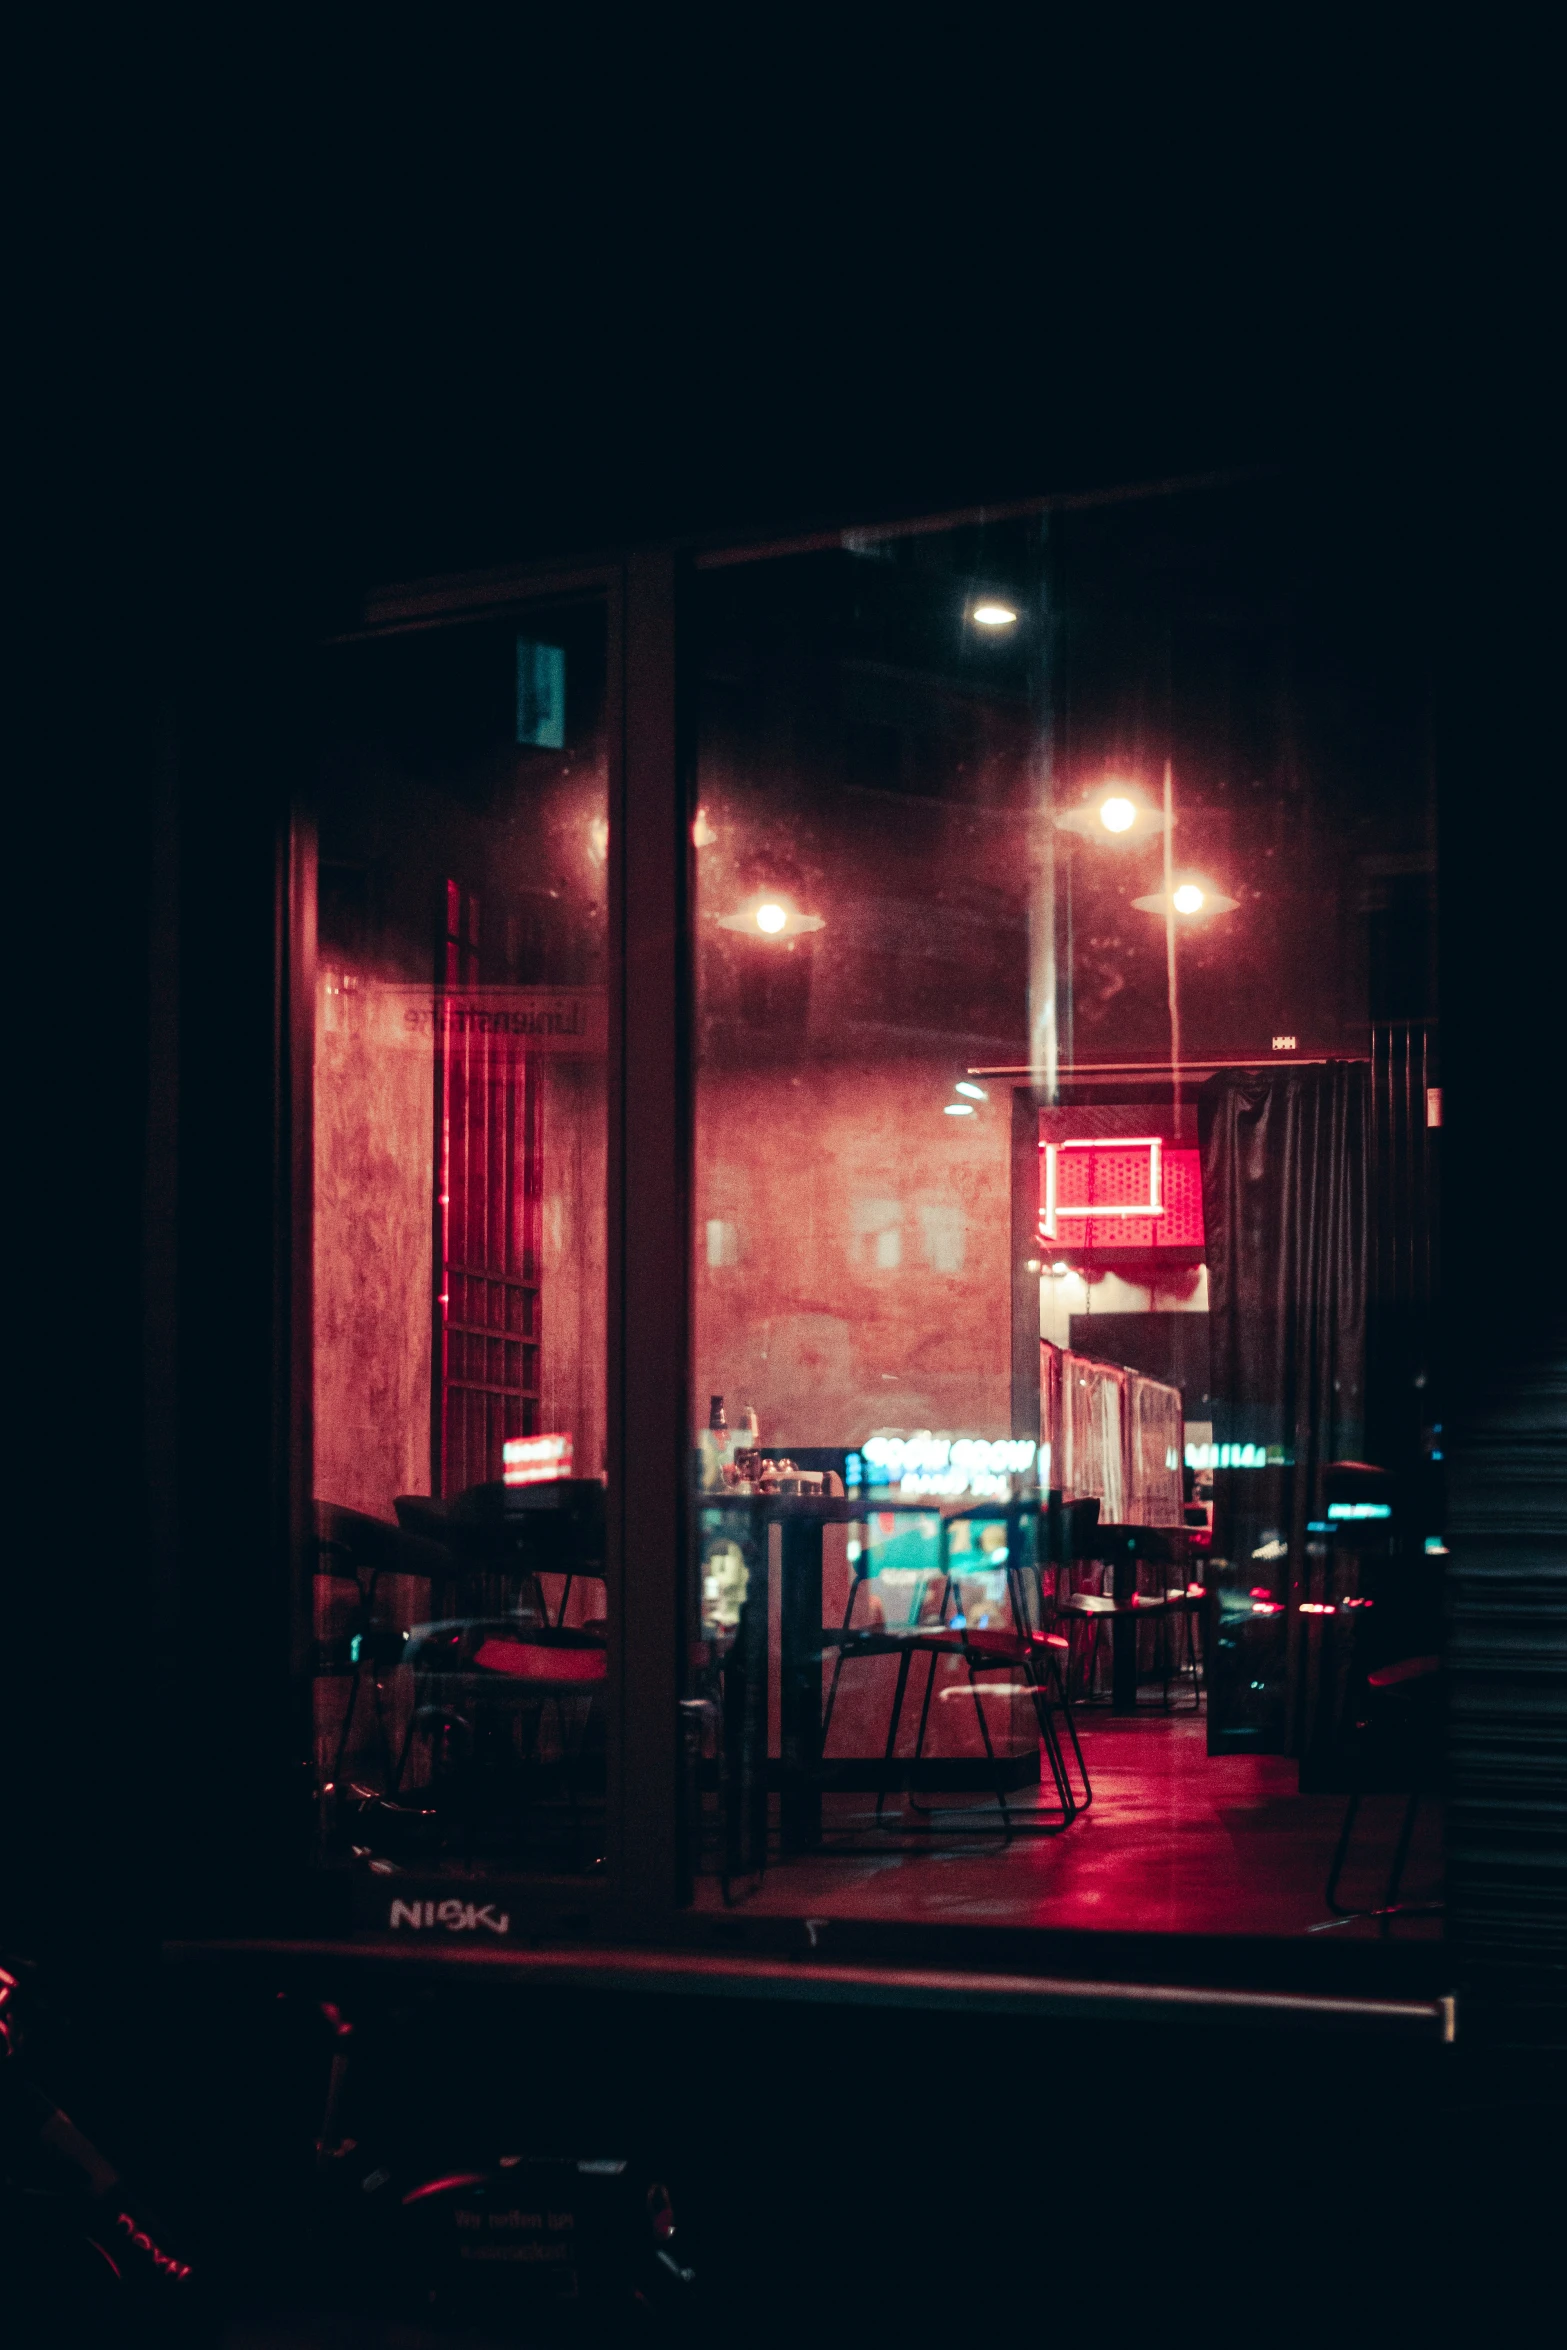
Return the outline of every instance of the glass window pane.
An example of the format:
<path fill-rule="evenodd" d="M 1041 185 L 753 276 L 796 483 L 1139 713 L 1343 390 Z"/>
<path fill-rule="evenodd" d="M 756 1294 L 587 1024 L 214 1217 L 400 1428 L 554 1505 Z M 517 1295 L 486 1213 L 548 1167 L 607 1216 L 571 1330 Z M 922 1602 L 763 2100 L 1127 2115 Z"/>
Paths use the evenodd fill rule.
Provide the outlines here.
<path fill-rule="evenodd" d="M 1428 1768 L 1430 1675 L 1383 1687 L 1372 1675 L 1434 1650 L 1442 1550 L 1441 1413 L 1433 1382 L 1436 1060 L 1431 793 L 1421 631 L 1374 531 L 1276 481 L 845 538 L 837 546 L 704 570 L 697 591 L 695 1380 L 696 1634 L 713 1747 L 694 1796 L 697 1901 L 745 1898 L 766 1909 L 998 1923 L 1301 1932 L 1334 1919 L 1327 1875 L 1349 1791 L 1380 1791 L 1348 1871 L 1349 1934 L 1372 1931 L 1406 1796 Z M 1439 1844 L 1426 1803 L 1405 1877 L 1428 1895 Z M 1246 1841 L 1234 1822 L 1265 1811 L 1278 1833 Z"/>
<path fill-rule="evenodd" d="M 607 798 L 604 613 L 578 606 L 337 648 L 328 659 L 320 781 L 314 1112 L 315 1749 L 322 1861 L 359 1870 L 380 1909 L 406 1882 L 506 1867 L 587 1870 L 603 1855 Z"/>

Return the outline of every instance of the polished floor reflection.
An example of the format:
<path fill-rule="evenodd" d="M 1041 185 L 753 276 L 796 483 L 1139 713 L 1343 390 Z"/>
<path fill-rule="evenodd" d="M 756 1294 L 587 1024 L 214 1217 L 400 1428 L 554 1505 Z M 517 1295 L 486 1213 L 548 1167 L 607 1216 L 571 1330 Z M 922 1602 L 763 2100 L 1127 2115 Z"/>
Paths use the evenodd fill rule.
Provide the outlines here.
<path fill-rule="evenodd" d="M 777 1861 L 742 1905 L 748 1913 L 978 1924 L 1217 1934 L 1375 1936 L 1380 1923 L 1369 1915 L 1336 1921 L 1324 1892 L 1346 1805 L 1343 1795 L 1298 1793 L 1298 1764 L 1280 1756 L 1207 1756 L 1204 1722 L 1150 1711 L 1144 1718 L 1079 1718 L 1096 1800 L 1065 1835 L 1052 1839 L 930 1838 L 930 1851 L 842 1852 Z M 1346 1905 L 1379 1903 L 1404 1809 L 1403 1797 L 1381 1794 L 1364 1799 L 1339 1894 Z M 1415 1910 L 1440 1896 L 1442 1816 L 1435 1800 L 1421 1804 L 1400 1897 L 1410 1908 L 1391 1921 L 1397 1938 L 1439 1937 L 1442 1919 Z M 862 1796 L 828 1796 L 823 1813 L 828 1832 L 864 1828 L 856 1841 L 871 1842 L 870 1803 Z M 716 1879 L 700 1881 L 698 1906 L 721 1905 Z"/>

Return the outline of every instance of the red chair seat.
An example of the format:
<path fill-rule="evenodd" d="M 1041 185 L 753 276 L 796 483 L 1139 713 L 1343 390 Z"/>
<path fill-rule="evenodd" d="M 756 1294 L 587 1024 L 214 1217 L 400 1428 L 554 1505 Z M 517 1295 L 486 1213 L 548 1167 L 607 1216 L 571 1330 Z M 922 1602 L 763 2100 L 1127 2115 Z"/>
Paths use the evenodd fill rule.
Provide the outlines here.
<path fill-rule="evenodd" d="M 479 1670 L 531 1682 L 581 1684 L 604 1681 L 607 1671 L 607 1652 L 598 1646 L 555 1646 L 492 1635 L 482 1640 L 474 1652 L 473 1665 Z"/>

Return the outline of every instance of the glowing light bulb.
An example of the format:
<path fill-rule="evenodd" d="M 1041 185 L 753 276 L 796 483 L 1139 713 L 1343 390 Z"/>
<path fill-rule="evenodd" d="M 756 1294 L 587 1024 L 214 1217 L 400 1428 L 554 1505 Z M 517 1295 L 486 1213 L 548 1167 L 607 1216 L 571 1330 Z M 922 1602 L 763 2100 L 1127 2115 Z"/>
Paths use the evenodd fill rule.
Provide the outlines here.
<path fill-rule="evenodd" d="M 1009 628 L 1017 622 L 1018 614 L 1014 608 L 998 601 L 988 601 L 974 606 L 972 617 L 976 625 L 990 629 Z"/>
<path fill-rule="evenodd" d="M 1050 1268 L 1052 1275 L 1059 1277 L 1066 1275 L 1069 1269 L 1068 1265 L 1063 1261 L 1057 1261 L 1052 1263 Z"/>
<path fill-rule="evenodd" d="M 1135 804 L 1123 796 L 1107 797 L 1101 804 L 1099 811 L 1100 820 L 1105 829 L 1114 834 L 1122 834 L 1132 828 L 1136 821 L 1137 811 Z"/>
<path fill-rule="evenodd" d="M 786 910 L 776 902 L 766 902 L 757 907 L 755 914 L 756 927 L 767 935 L 776 935 L 786 927 L 788 918 Z"/>
<path fill-rule="evenodd" d="M 978 1102 L 989 1098 L 983 1088 L 967 1080 L 956 1082 L 954 1090 L 959 1094 L 972 1101 Z"/>
<path fill-rule="evenodd" d="M 944 1104 L 944 1114 L 955 1117 L 962 1117 L 973 1116 L 975 1112 L 971 1104 L 965 1103 Z"/>
<path fill-rule="evenodd" d="M 1189 915 L 1199 912 L 1205 901 L 1205 892 L 1194 883 L 1183 883 L 1175 889 L 1173 897 L 1174 908 L 1179 913 Z"/>

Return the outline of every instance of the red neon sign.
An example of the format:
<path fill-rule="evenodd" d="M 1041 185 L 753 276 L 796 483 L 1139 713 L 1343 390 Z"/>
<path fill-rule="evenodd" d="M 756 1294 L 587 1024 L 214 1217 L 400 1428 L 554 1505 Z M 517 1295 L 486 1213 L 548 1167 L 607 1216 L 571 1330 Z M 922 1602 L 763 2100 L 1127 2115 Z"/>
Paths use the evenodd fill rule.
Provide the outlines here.
<path fill-rule="evenodd" d="M 1204 1241 L 1199 1150 L 1173 1147 L 1156 1137 L 1115 1137 L 1069 1139 L 1041 1144 L 1041 1239 L 1050 1243 L 1063 1239 L 1085 1249 L 1169 1247 L 1202 1248 Z"/>

